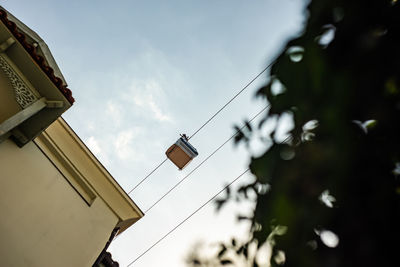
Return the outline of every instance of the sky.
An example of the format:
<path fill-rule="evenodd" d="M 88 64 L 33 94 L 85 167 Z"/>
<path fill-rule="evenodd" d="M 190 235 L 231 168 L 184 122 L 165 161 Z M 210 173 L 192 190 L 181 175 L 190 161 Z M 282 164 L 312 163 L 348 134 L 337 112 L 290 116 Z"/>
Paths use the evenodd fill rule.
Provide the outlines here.
<path fill-rule="evenodd" d="M 243 1 L 236 0 L 200 1 L 189 0 L 153 1 L 35 0 L 1 0 L 0 4 L 40 35 L 48 45 L 77 102 L 62 116 L 124 189 L 127 193 L 144 177 L 165 158 L 165 151 L 184 133 L 190 136 L 221 107 L 274 59 L 288 40 L 300 33 L 305 21 L 305 0 L 265 0 Z M 229 142 L 191 175 L 175 190 L 155 206 L 139 221 L 114 240 L 109 250 L 121 266 L 126 266 L 247 168 L 250 157 L 258 155 L 268 147 L 260 139 L 261 135 L 255 137 L 249 148 Z M 265 73 L 189 141 L 200 154 L 181 172 L 169 160 L 129 196 L 144 211 L 193 169 L 234 133 L 233 127 L 252 117 L 266 105 L 265 101 L 254 98 L 255 91 L 268 80 Z M 133 264 L 138 267 L 167 266 L 183 267 L 192 247 L 204 243 L 204 249 L 212 251 L 220 241 L 226 241 L 235 235 L 244 240 L 248 225 L 236 221 L 236 215 L 250 213 L 255 204 L 250 201 L 245 203 L 230 203 L 218 214 L 213 204 L 208 205 Z M 245 174 L 232 188 L 253 180 L 251 174 Z"/>

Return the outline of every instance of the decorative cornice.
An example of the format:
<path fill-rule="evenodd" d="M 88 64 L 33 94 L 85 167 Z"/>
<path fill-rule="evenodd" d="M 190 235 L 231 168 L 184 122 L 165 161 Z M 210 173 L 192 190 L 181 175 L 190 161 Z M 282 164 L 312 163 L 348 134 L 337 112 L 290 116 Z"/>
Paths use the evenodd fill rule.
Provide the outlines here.
<path fill-rule="evenodd" d="M 73 104 L 75 100 L 72 96 L 71 90 L 66 87 L 63 83 L 62 79 L 54 75 L 54 71 L 51 67 L 46 64 L 45 60 L 42 56 L 38 55 L 36 51 L 36 47 L 26 42 L 26 38 L 24 34 L 19 31 L 15 23 L 9 20 L 8 20 L 6 11 L 0 8 L 0 20 L 10 31 L 19 42 L 30 55 L 33 59 L 40 67 L 46 74 L 55 85 L 66 98 L 70 104 Z"/>
<path fill-rule="evenodd" d="M 18 104 L 24 109 L 33 103 L 38 100 L 38 97 L 33 93 L 22 79 L 14 70 L 9 64 L 5 58 L 0 54 L 0 67 L 4 72 L 9 79 L 14 90 L 15 96 L 15 98 Z"/>

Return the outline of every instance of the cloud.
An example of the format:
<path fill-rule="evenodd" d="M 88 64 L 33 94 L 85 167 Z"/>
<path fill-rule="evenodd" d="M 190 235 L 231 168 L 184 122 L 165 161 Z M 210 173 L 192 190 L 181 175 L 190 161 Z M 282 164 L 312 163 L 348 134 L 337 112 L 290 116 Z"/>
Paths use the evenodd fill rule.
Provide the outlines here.
<path fill-rule="evenodd" d="M 103 164 L 108 165 L 110 161 L 107 155 L 107 152 L 103 149 L 103 145 L 101 144 L 104 144 L 103 140 L 100 140 L 93 136 L 90 136 L 86 141 L 85 143 L 86 145 L 95 156 L 95 157 L 99 159 Z"/>
<path fill-rule="evenodd" d="M 133 92 L 133 103 L 138 107 L 142 108 L 146 112 L 150 112 L 153 118 L 161 122 L 172 122 L 171 116 L 161 108 L 160 102 L 165 101 L 165 94 L 163 89 L 157 81 L 153 80 L 146 80 L 148 81 L 137 82 L 133 82 L 131 88 Z"/>
<path fill-rule="evenodd" d="M 118 157 L 122 160 L 138 160 L 144 157 L 139 154 L 140 153 L 135 153 L 135 148 L 137 145 L 134 141 L 138 136 L 142 134 L 143 130 L 141 128 L 137 127 L 136 128 L 125 130 L 118 133 L 113 143 L 115 152 Z"/>
<path fill-rule="evenodd" d="M 126 159 L 133 154 L 132 151 L 132 141 L 134 137 L 133 131 L 129 130 L 128 131 L 124 131 L 120 133 L 119 133 L 114 142 L 114 145 L 115 151 L 117 155 L 120 159 Z"/>
<path fill-rule="evenodd" d="M 120 107 L 113 102 L 109 101 L 108 100 L 106 110 L 106 114 L 110 116 L 112 120 L 115 124 L 120 125 L 121 123 L 122 114 L 121 111 Z"/>
<path fill-rule="evenodd" d="M 144 99 L 136 98 L 134 100 L 136 104 L 142 107 L 145 107 L 147 104 L 147 107 L 152 113 L 155 119 L 159 120 L 160 121 L 170 122 L 171 121 L 171 117 L 169 115 L 165 114 L 161 111 L 161 109 L 156 103 L 154 100 L 152 95 L 147 95 L 149 96 L 144 96 Z"/>
<path fill-rule="evenodd" d="M 95 137 L 91 136 L 90 136 L 87 141 L 86 144 L 91 151 L 91 152 L 97 156 L 100 156 L 102 152 L 102 150 L 98 143 L 98 142 Z"/>

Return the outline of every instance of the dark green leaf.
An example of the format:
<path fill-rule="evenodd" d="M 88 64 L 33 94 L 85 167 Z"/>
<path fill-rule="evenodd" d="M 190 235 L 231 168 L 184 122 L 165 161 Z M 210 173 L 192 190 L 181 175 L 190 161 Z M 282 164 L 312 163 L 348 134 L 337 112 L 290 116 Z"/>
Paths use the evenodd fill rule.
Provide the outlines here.
<path fill-rule="evenodd" d="M 221 265 L 225 265 L 232 264 L 232 261 L 227 259 L 223 260 L 221 260 L 220 263 Z"/>
<path fill-rule="evenodd" d="M 221 248 L 217 256 L 219 258 L 223 257 L 227 250 L 226 246 L 223 244 L 221 244 Z"/>

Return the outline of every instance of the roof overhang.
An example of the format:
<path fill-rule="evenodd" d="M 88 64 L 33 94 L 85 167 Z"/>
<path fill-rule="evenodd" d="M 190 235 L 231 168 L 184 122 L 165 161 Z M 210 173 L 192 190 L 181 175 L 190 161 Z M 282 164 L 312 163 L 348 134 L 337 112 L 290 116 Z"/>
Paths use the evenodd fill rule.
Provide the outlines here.
<path fill-rule="evenodd" d="M 22 111 L 17 114 L 4 123 L 0 121 L 0 137 L 6 133 L 10 134 L 19 146 L 22 146 L 31 140 L 39 134 L 66 111 L 71 106 L 74 101 L 70 90 L 66 87 L 66 83 L 47 46 L 39 36 L 22 23 L 0 6 L 0 67 L 5 74 L 14 90 L 16 101 L 21 107 Z M 30 106 L 30 110 L 25 110 Z"/>

